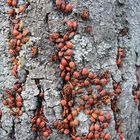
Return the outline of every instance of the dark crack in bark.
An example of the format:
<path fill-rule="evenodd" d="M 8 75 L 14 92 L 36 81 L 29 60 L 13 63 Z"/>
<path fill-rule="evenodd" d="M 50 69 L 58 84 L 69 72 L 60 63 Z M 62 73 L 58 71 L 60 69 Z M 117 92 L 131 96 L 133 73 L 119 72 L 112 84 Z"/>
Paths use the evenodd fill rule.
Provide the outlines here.
<path fill-rule="evenodd" d="M 16 140 L 15 133 L 15 120 L 13 118 L 12 125 L 12 129 L 10 133 L 9 132 L 9 136 L 12 140 Z"/>

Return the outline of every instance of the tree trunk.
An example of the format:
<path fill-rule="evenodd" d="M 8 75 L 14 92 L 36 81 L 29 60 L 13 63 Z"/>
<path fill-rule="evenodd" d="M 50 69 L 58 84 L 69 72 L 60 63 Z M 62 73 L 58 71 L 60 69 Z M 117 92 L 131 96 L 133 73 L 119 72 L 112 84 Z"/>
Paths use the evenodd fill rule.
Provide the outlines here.
<path fill-rule="evenodd" d="M 108 71 L 109 79 L 109 83 L 103 88 L 108 92 L 113 92 L 113 82 L 119 83 L 122 89 L 121 93 L 116 97 L 112 98 L 110 105 L 104 105 L 99 109 L 107 113 L 111 113 L 111 120 L 108 128 L 103 131 L 111 134 L 111 140 L 119 140 L 121 134 L 125 136 L 125 140 L 140 140 L 140 133 L 138 103 L 134 102 L 133 95 L 140 90 L 140 11 L 140 0 L 72 0 L 68 1 L 73 5 L 73 12 L 69 14 L 62 13 L 56 6 L 53 0 L 30 0 L 30 4 L 24 13 L 19 15 L 19 17 L 23 23 L 25 28 L 29 29 L 31 33 L 29 42 L 22 46 L 18 56 L 20 64 L 18 68 L 18 78 L 22 83 L 22 87 L 23 89 L 21 94 L 23 101 L 23 107 L 22 105 L 23 114 L 17 119 L 9 114 L 9 109 L 1 102 L 5 96 L 5 89 L 12 89 L 14 82 L 15 84 L 16 78 L 11 73 L 12 66 L 10 61 L 11 56 L 8 52 L 9 47 L 7 41 L 10 37 L 11 24 L 10 17 L 6 12 L 9 7 L 4 0 L 1 0 L 0 5 L 1 12 L 0 15 L 0 90 L 0 108 L 2 111 L 0 134 L 0 140 L 35 140 L 36 135 L 31 129 L 32 125 L 30 121 L 34 117 L 34 112 L 37 106 L 37 96 L 39 92 L 39 89 L 35 83 L 35 78 L 40 78 L 40 84 L 43 88 L 45 101 L 43 101 L 44 113 L 47 119 L 48 119 L 47 124 L 53 131 L 47 139 L 54 140 L 67 140 L 72 139 L 71 136 L 63 134 L 53 126 L 53 122 L 62 120 L 62 107 L 60 103 L 61 97 L 62 99 L 61 93 L 63 82 L 60 76 L 59 62 L 55 63 L 51 61 L 51 57 L 54 52 L 54 46 L 56 45 L 49 40 L 49 35 L 54 32 L 58 32 L 62 34 L 66 33 L 66 25 L 65 21 L 70 20 L 74 20 L 79 24 L 75 35 L 71 40 L 74 45 L 73 52 L 74 50 L 73 59 L 76 65 L 76 69 L 80 71 L 82 68 L 87 67 L 89 71 L 91 71 L 99 75 L 104 71 Z M 79 126 L 76 128 L 77 132 L 77 136 L 87 135 L 89 131 L 90 117 L 81 111 L 76 118 L 80 121 Z M 122 66 L 118 66 L 116 62 L 118 59 L 118 48 L 122 48 L 124 52 L 124 56 L 121 58 Z M 85 20 L 82 19 L 80 14 L 84 9 L 88 9 L 89 13 L 89 19 Z M 36 57 L 32 57 L 32 53 L 31 50 L 33 46 L 39 48 L 38 49 L 38 53 Z M 76 95 L 74 109 L 78 103 L 77 98 L 85 95 L 87 93 L 81 93 L 83 94 Z M 122 133 L 117 133 L 116 130 L 118 126 L 122 131 Z M 22 0 L 19 0 L 18 4 L 21 5 L 26 2 Z M 86 30 L 87 26 L 92 27 L 91 32 Z M 29 45 L 32 41 L 34 46 Z"/>

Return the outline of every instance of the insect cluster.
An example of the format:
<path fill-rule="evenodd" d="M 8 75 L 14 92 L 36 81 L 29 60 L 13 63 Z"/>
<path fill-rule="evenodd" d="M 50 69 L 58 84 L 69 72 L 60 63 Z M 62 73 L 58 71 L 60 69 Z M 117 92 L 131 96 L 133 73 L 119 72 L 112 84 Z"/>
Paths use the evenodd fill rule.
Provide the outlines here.
<path fill-rule="evenodd" d="M 10 114 L 17 117 L 17 118 L 22 115 L 22 109 L 21 111 L 23 100 L 21 95 L 22 89 L 22 84 L 18 79 L 18 71 L 19 62 L 18 58 L 17 58 L 21 49 L 21 46 L 27 43 L 28 43 L 30 34 L 28 29 L 24 29 L 23 26 L 22 22 L 21 22 L 19 17 L 24 13 L 29 4 L 29 3 L 23 4 L 25 5 L 18 6 L 18 1 L 16 0 L 7 0 L 7 2 L 10 7 L 7 11 L 7 14 L 9 14 L 11 19 L 11 28 L 10 37 L 8 42 L 9 46 L 9 54 L 11 55 L 12 69 L 12 75 L 15 76 L 16 80 L 16 81 L 13 86 L 13 89 L 7 89 L 5 90 L 5 94 L 3 98 L 3 104 L 10 109 Z M 51 131 L 51 129 L 47 126 L 46 122 L 47 120 L 44 114 L 43 102 L 44 98 L 44 92 L 41 85 L 40 84 L 39 79 L 34 79 L 37 86 L 39 90 L 39 94 L 37 96 L 37 107 L 34 113 L 34 117 L 31 119 L 32 127 L 32 132 L 33 130 L 36 134 L 36 137 L 43 137 L 41 136 L 47 137 L 50 135 Z M 35 57 L 37 53 L 37 51 L 36 47 L 32 47 L 31 49 L 32 53 L 32 57 Z"/>
<path fill-rule="evenodd" d="M 66 33 L 63 35 L 58 34 L 60 33 L 54 32 L 50 35 L 50 39 L 54 44 L 55 52 L 52 56 L 52 60 L 58 62 L 59 62 L 60 76 L 61 77 L 63 81 L 63 85 L 61 93 L 61 98 L 62 96 L 60 103 L 63 109 L 62 114 L 63 120 L 54 122 L 54 127 L 58 129 L 61 132 L 65 134 L 69 134 L 73 140 L 82 140 L 87 139 L 85 140 L 95 139 L 102 138 L 100 139 L 109 140 L 110 138 L 110 134 L 104 129 L 108 128 L 111 117 L 110 113 L 106 113 L 106 112 L 99 110 L 101 109 L 103 105 L 108 105 L 110 104 L 112 99 L 113 99 L 121 93 L 121 88 L 118 83 L 113 82 L 114 92 L 107 92 L 104 88 L 109 81 L 109 76 L 108 71 L 104 71 L 99 75 L 94 74 L 96 73 L 89 71 L 86 67 L 81 70 L 77 70 L 76 65 L 73 59 L 73 49 L 74 45 L 71 41 L 71 40 L 74 36 L 76 34 L 76 30 L 78 25 L 79 24 L 75 21 L 70 20 L 66 22 L 67 28 L 68 26 Z M 76 129 L 80 123 L 77 117 L 81 111 L 85 113 L 89 117 L 91 122 L 89 128 L 89 132 L 88 134 L 81 137 L 77 135 Z M 89 17 L 88 11 L 83 11 L 81 14 L 81 18 L 86 21 Z M 118 56 L 119 60 L 124 55 L 121 55 L 122 51 L 121 49 Z M 56 0 L 56 6 L 59 7 L 58 1 Z M 122 133 L 121 132 L 120 137 L 122 139 Z"/>
<path fill-rule="evenodd" d="M 71 13 L 73 8 L 72 4 L 64 2 L 61 1 L 63 0 L 56 0 L 55 3 L 58 9 L 64 13 Z"/>
<path fill-rule="evenodd" d="M 11 28 L 10 35 L 8 43 L 9 45 L 9 49 L 8 51 L 11 56 L 12 70 L 12 74 L 16 79 L 16 81 L 13 86 L 13 89 L 6 89 L 5 93 L 7 94 L 4 97 L 3 104 L 9 108 L 10 108 L 10 114 L 18 117 L 18 116 L 22 115 L 22 109 L 21 111 L 22 106 L 22 102 L 23 102 L 21 94 L 22 90 L 22 84 L 18 79 L 18 73 L 19 59 L 17 58 L 21 49 L 21 46 L 27 42 L 28 42 L 28 38 L 29 30 L 27 29 L 23 29 L 22 24 L 20 20 L 19 15 L 25 12 L 26 8 L 28 7 L 28 3 L 27 3 L 23 5 L 18 6 L 18 1 L 16 0 L 7 0 L 7 4 L 9 5 L 9 9 L 7 10 L 7 14 L 11 15 L 10 16 L 11 21 L 10 25 L 11 24 L 10 30 Z"/>
<path fill-rule="evenodd" d="M 13 86 L 13 89 L 12 90 L 8 89 L 5 90 L 6 96 L 7 97 L 4 97 L 3 101 L 2 101 L 4 105 L 10 109 L 10 114 L 17 117 L 22 115 L 22 109 L 21 111 L 23 100 L 21 96 L 22 88 L 21 83 L 18 81 L 16 81 Z"/>
<path fill-rule="evenodd" d="M 66 32 L 63 35 L 57 32 L 50 34 L 49 40 L 54 43 L 54 48 L 55 52 L 52 56 L 52 60 L 59 63 L 60 75 L 63 81 L 62 89 L 60 93 L 61 95 L 61 99 L 60 103 L 62 107 L 62 121 L 54 121 L 53 126 L 61 132 L 67 135 L 70 135 L 72 140 L 84 140 L 99 139 L 110 140 L 111 138 L 110 134 L 107 130 L 111 119 L 111 114 L 105 111 L 101 110 L 103 106 L 107 106 L 112 104 L 112 109 L 114 113 L 119 111 L 116 102 L 117 102 L 117 98 L 122 91 L 120 84 L 114 81 L 113 84 L 114 92 L 109 92 L 105 89 L 106 85 L 110 82 L 109 71 L 105 70 L 99 74 L 94 73 L 87 68 L 77 69 L 76 64 L 74 61 L 73 56 L 74 52 L 73 51 L 74 45 L 71 40 L 75 36 L 78 25 L 77 21 L 71 20 L 65 21 L 67 28 Z M 28 6 L 28 3 L 22 6 L 18 6 L 18 1 L 14 0 L 7 0 L 7 2 L 10 7 L 7 12 L 7 13 L 11 15 L 11 29 L 9 43 L 9 53 L 11 54 L 12 70 L 12 74 L 18 79 L 18 74 L 17 70 L 19 65 L 19 61 L 17 57 L 22 45 L 28 42 L 29 30 L 22 27 L 20 19 L 18 17 L 19 14 L 23 14 Z M 44 109 L 43 105 L 44 97 L 44 91 L 40 83 L 40 79 L 33 79 L 38 88 L 39 92 L 37 96 L 37 106 L 32 119 L 31 120 L 32 127 L 32 131 L 36 133 L 39 138 L 43 136 L 47 138 L 52 132 L 51 128 L 46 124 L 47 120 L 44 114 Z M 18 116 L 22 115 L 22 109 L 21 111 L 23 100 L 21 95 L 22 89 L 22 83 L 18 80 L 17 79 L 13 86 L 13 89 L 5 89 L 5 95 L 2 103 L 10 109 L 10 114 L 18 117 Z M 81 122 L 77 119 L 80 112 L 84 112 L 90 120 L 89 131 L 86 135 L 78 136 L 77 132 L 77 128 Z M 61 0 L 55 0 L 55 4 L 58 9 L 62 12 L 67 14 L 72 12 L 73 8 L 72 4 L 65 2 Z M 124 56 L 124 51 L 122 48 L 118 48 L 117 64 L 120 68 L 122 65 L 122 60 Z M 121 124 L 119 119 L 116 118 L 115 125 L 116 123 L 116 131 L 119 133 L 120 139 L 124 139 L 123 132 L 120 127 Z M 89 20 L 89 11 L 86 9 L 81 12 L 80 17 L 84 20 Z M 133 90 L 134 100 L 139 103 L 140 92 L 135 89 Z M 33 47 L 32 52 L 33 57 L 36 57 L 37 49 Z M 91 32 L 92 28 L 91 26 L 86 26 L 86 32 Z M 2 116 L 0 111 L 0 118 Z"/>
<path fill-rule="evenodd" d="M 118 51 L 117 62 L 116 62 L 118 67 L 121 67 L 122 65 L 122 60 L 124 56 L 124 50 L 122 48 L 118 48 Z"/>
<path fill-rule="evenodd" d="M 140 95 L 139 84 L 138 87 L 134 86 L 133 87 L 132 92 L 135 103 L 139 104 L 138 105 L 138 109 L 140 112 Z"/>
<path fill-rule="evenodd" d="M 37 86 L 39 90 L 39 94 L 37 96 L 37 107 L 35 111 L 34 116 L 31 120 L 32 126 L 32 130 L 34 133 L 35 131 L 38 138 L 39 136 L 39 138 L 43 136 L 46 137 L 47 137 L 51 134 L 51 130 L 49 126 L 46 125 L 46 122 L 47 120 L 44 114 L 44 109 L 43 105 L 44 97 L 44 91 L 41 85 L 40 84 L 40 80 L 38 79 L 34 79 Z"/>

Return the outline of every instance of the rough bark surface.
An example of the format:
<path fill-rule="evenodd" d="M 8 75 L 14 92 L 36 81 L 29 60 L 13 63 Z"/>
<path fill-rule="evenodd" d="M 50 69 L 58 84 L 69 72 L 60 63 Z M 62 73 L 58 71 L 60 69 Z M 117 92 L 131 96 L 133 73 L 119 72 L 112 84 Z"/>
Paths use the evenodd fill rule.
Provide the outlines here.
<path fill-rule="evenodd" d="M 8 7 L 4 0 L 0 0 L 0 4 L 0 78 L 0 109 L 2 110 L 3 114 L 1 121 L 0 136 L 0 140 L 34 140 L 34 134 L 31 130 L 30 118 L 32 118 L 36 105 L 36 95 L 38 94 L 38 90 L 33 80 L 31 80 L 32 77 L 43 78 L 45 79 L 41 80 L 41 84 L 44 88 L 45 92 L 45 98 L 46 102 L 44 102 L 45 110 L 45 114 L 48 119 L 48 123 L 51 127 L 53 121 L 57 120 L 61 120 L 61 111 L 60 98 L 61 80 L 59 77 L 59 73 L 58 64 L 51 63 L 50 58 L 53 51 L 53 46 L 48 37 L 51 32 L 58 31 L 63 33 L 65 29 L 63 22 L 66 19 L 75 19 L 78 23 L 77 35 L 71 40 L 74 44 L 74 58 L 79 70 L 80 68 L 86 67 L 93 71 L 98 73 L 103 69 L 109 70 L 110 76 L 110 81 L 106 88 L 111 91 L 113 89 L 112 84 L 112 80 L 114 80 L 121 83 L 122 89 L 122 93 L 119 97 L 117 104 L 120 112 L 116 114 L 112 111 L 111 106 L 101 108 L 111 113 L 113 117 L 112 117 L 110 125 L 107 131 L 111 133 L 111 140 L 119 140 L 118 136 L 115 130 L 115 120 L 116 116 L 122 120 L 121 127 L 125 135 L 125 140 L 140 140 L 139 112 L 133 99 L 132 90 L 133 85 L 137 85 L 136 72 L 140 66 L 140 0 L 70 0 L 74 7 L 74 11 L 69 15 L 65 15 L 58 11 L 54 5 L 52 0 L 31 0 L 28 8 L 24 16 L 21 16 L 24 26 L 31 30 L 32 35 L 31 39 L 35 41 L 39 50 L 38 57 L 34 58 L 31 57 L 31 48 L 28 46 L 22 46 L 19 57 L 21 64 L 20 68 L 18 69 L 20 76 L 20 80 L 25 81 L 22 96 L 24 100 L 23 111 L 23 115 L 17 120 L 9 115 L 9 110 L 2 104 L 1 99 L 3 93 L 6 88 L 11 88 L 15 80 L 10 71 L 11 67 L 9 62 L 10 58 L 8 51 L 8 47 L 7 40 L 9 32 L 9 15 L 4 14 Z M 81 112 L 78 117 L 81 121 L 80 125 L 77 129 L 78 134 L 80 135 L 88 133 L 88 122 L 89 120 L 87 116 Z M 119 69 L 116 64 L 117 54 L 117 49 L 119 46 L 125 50 L 125 56 L 123 60 L 123 66 Z M 54 128 L 53 132 L 48 139 L 53 140 L 69 140 L 70 138 L 60 133 Z M 89 9 L 90 17 L 90 21 L 84 21 L 79 17 L 77 16 L 85 7 Z M 92 33 L 85 33 L 84 29 L 86 25 L 91 25 L 93 29 Z M 130 29 L 126 36 L 121 36 L 120 31 L 126 27 Z M 25 68 L 30 73 L 26 76 L 24 76 Z M 21 4 L 25 1 L 19 0 Z"/>

